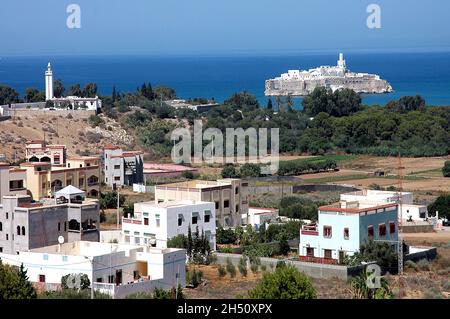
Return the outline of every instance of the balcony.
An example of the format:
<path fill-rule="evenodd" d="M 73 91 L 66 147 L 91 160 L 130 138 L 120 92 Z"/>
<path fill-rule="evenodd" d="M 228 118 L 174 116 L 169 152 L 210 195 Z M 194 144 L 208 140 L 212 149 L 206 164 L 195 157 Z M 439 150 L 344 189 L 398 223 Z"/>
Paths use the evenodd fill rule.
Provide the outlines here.
<path fill-rule="evenodd" d="M 303 262 L 309 262 L 313 263 L 326 264 L 333 265 L 338 264 L 338 260 L 329 258 L 325 258 L 308 256 L 299 256 L 299 260 Z"/>
<path fill-rule="evenodd" d="M 301 230 L 301 235 L 319 236 L 317 235 L 319 235 L 318 226 L 318 225 L 314 223 L 312 224 L 304 225 Z"/>
<path fill-rule="evenodd" d="M 122 221 L 122 223 L 133 224 L 142 225 L 142 221 L 140 220 L 129 218 L 123 218 Z"/>

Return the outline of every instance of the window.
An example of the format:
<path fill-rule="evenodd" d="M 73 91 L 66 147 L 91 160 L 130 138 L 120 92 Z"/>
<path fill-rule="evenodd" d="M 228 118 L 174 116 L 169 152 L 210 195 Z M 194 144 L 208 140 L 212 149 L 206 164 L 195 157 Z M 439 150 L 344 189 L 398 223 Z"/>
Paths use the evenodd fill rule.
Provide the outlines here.
<path fill-rule="evenodd" d="M 193 225 L 197 224 L 198 220 L 198 217 L 196 216 L 192 216 L 192 223 Z"/>
<path fill-rule="evenodd" d="M 108 283 L 114 283 L 114 275 L 109 275 L 108 278 Z"/>
<path fill-rule="evenodd" d="M 22 226 L 22 235 L 25 236 L 25 228 L 26 227 Z"/>
<path fill-rule="evenodd" d="M 64 224 L 64 231 L 67 231 L 67 221 L 65 221 Z"/>
<path fill-rule="evenodd" d="M 392 234 L 396 232 L 396 227 L 395 222 L 390 222 L 389 224 L 390 234 Z"/>
<path fill-rule="evenodd" d="M 349 237 L 349 228 L 344 228 L 344 239 L 347 239 L 348 241 Z"/>
<path fill-rule="evenodd" d="M 332 259 L 332 250 L 328 249 L 324 249 L 324 258 L 328 259 Z"/>
<path fill-rule="evenodd" d="M 83 167 L 82 164 L 79 164 L 79 167 L 82 168 Z"/>
<path fill-rule="evenodd" d="M 48 260 L 49 258 L 48 254 L 44 254 L 43 256 L 43 260 Z"/>
<path fill-rule="evenodd" d="M 239 187 L 236 187 L 235 190 L 235 194 L 239 194 Z"/>
<path fill-rule="evenodd" d="M 374 231 L 373 226 L 368 226 L 368 237 L 373 237 L 374 235 Z"/>
<path fill-rule="evenodd" d="M 58 233 L 61 229 L 61 224 L 62 223 L 58 222 Z"/>
<path fill-rule="evenodd" d="M 158 214 L 155 215 L 156 219 L 156 227 L 158 227 L 159 229 L 160 225 L 160 215 Z"/>
<path fill-rule="evenodd" d="M 229 204 L 229 200 L 225 200 L 224 203 L 224 208 L 228 208 L 230 203 Z"/>
<path fill-rule="evenodd" d="M 63 262 L 67 262 L 68 260 L 68 256 L 62 256 L 62 260 Z"/>
<path fill-rule="evenodd" d="M 115 176 L 114 179 L 116 181 L 120 181 L 120 176 Z"/>
<path fill-rule="evenodd" d="M 8 219 L 9 215 L 8 211 L 7 213 L 6 211 L 6 219 Z"/>
<path fill-rule="evenodd" d="M 0 247 L 0 253 L 3 253 L 3 247 Z"/>
<path fill-rule="evenodd" d="M 383 236 L 385 236 L 387 231 L 386 230 L 386 224 L 379 224 L 378 229 L 378 233 L 380 237 Z"/>
<path fill-rule="evenodd" d="M 68 162 L 67 167 L 70 168 L 70 163 L 69 164 Z"/>
<path fill-rule="evenodd" d="M 330 226 L 324 226 L 323 229 L 323 233 L 325 238 L 331 238 L 332 236 L 332 227 Z"/>
<path fill-rule="evenodd" d="M 216 210 L 220 208 L 220 206 L 219 202 L 215 202 L 215 208 Z"/>
<path fill-rule="evenodd" d="M 135 237 L 135 244 L 139 245 L 140 243 L 140 237 Z"/>
<path fill-rule="evenodd" d="M 97 284 L 98 283 L 102 283 L 103 282 L 103 278 L 100 277 L 96 279 Z"/>
<path fill-rule="evenodd" d="M 133 276 L 134 280 L 138 280 L 140 277 L 139 272 L 140 271 L 137 270 L 133 271 Z"/>
<path fill-rule="evenodd" d="M 21 234 L 20 227 L 21 226 L 17 226 L 17 235 L 20 235 Z"/>
<path fill-rule="evenodd" d="M 239 205 L 236 205 L 235 208 L 235 212 L 239 212 Z"/>
<path fill-rule="evenodd" d="M 158 204 L 162 203 L 165 201 L 162 199 L 158 199 Z"/>
<path fill-rule="evenodd" d="M 9 240 L 9 236 L 10 235 L 6 234 L 6 240 Z"/>
<path fill-rule="evenodd" d="M 149 218 L 144 218 L 144 225 L 149 225 Z"/>
<path fill-rule="evenodd" d="M 182 226 L 182 216 L 179 216 L 178 219 L 178 225 L 179 227 Z"/>
<path fill-rule="evenodd" d="M 0 221 L 0 231 L 2 231 L 2 223 Z"/>
<path fill-rule="evenodd" d="M 45 283 L 46 277 L 45 279 L 45 275 L 39 275 L 39 282 L 44 283 Z"/>
<path fill-rule="evenodd" d="M 120 165 L 114 165 L 114 169 L 120 169 Z"/>
<path fill-rule="evenodd" d="M 210 221 L 210 214 L 209 213 L 205 213 L 204 220 L 205 223 L 209 223 Z"/>
<path fill-rule="evenodd" d="M 306 249 L 306 256 L 310 257 L 314 257 L 314 248 L 308 247 Z"/>

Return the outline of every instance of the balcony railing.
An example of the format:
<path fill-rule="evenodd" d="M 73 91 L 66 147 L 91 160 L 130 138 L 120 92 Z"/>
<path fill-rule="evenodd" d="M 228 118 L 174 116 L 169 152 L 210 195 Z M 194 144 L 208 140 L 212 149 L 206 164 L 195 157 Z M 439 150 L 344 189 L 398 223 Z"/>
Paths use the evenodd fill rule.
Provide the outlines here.
<path fill-rule="evenodd" d="M 124 223 L 135 224 L 142 225 L 142 221 L 140 220 L 129 218 L 123 218 L 122 221 Z"/>
<path fill-rule="evenodd" d="M 299 260 L 303 262 L 307 262 L 323 264 L 329 264 L 331 265 L 338 264 L 338 260 L 330 258 L 315 257 L 307 256 L 299 256 Z"/>

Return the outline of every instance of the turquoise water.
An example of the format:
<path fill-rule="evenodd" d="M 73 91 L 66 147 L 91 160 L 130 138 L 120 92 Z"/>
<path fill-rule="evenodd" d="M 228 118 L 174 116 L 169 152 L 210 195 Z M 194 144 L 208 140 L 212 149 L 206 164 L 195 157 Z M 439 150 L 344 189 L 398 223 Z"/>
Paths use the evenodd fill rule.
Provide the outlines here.
<path fill-rule="evenodd" d="M 235 92 L 245 90 L 255 94 L 263 105 L 267 100 L 264 95 L 264 81 L 285 72 L 289 69 L 306 69 L 324 65 L 335 65 L 338 53 L 335 54 L 307 54 L 284 56 L 175 57 L 113 56 L 103 56 L 89 57 L 85 56 L 29 57 L 0 57 L 0 84 L 5 84 L 13 87 L 21 93 L 29 86 L 44 90 L 44 71 L 48 61 L 52 62 L 55 79 L 60 77 L 68 88 L 73 83 L 97 82 L 101 93 L 110 94 L 114 85 L 121 92 L 133 91 L 144 82 L 151 82 L 154 86 L 162 84 L 175 88 L 180 98 L 199 97 L 214 98 L 218 101 L 222 101 Z M 354 53 L 345 55 L 349 69 L 356 72 L 376 73 L 391 83 L 395 91 L 390 94 L 363 96 L 363 102 L 367 104 L 384 104 L 388 101 L 406 95 L 422 95 L 430 105 L 450 105 L 450 53 Z M 301 103 L 296 99 L 297 106 Z"/>

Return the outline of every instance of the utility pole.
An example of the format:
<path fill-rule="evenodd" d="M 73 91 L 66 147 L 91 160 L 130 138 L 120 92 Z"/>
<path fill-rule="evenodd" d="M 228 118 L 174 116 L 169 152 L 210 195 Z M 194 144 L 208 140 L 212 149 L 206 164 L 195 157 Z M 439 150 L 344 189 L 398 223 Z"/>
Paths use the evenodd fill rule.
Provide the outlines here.
<path fill-rule="evenodd" d="M 403 171 L 404 167 L 402 165 L 402 161 L 400 151 L 398 154 L 398 182 L 397 195 L 397 199 L 399 206 L 398 205 L 399 213 L 398 211 L 399 221 L 399 240 L 400 242 L 398 246 L 398 270 L 400 276 L 403 272 L 403 248 L 402 235 L 401 237 L 402 231 L 402 209 L 403 187 Z"/>
<path fill-rule="evenodd" d="M 119 187 L 117 187 L 117 229 L 119 229 L 119 224 L 120 208 L 120 196 Z"/>

